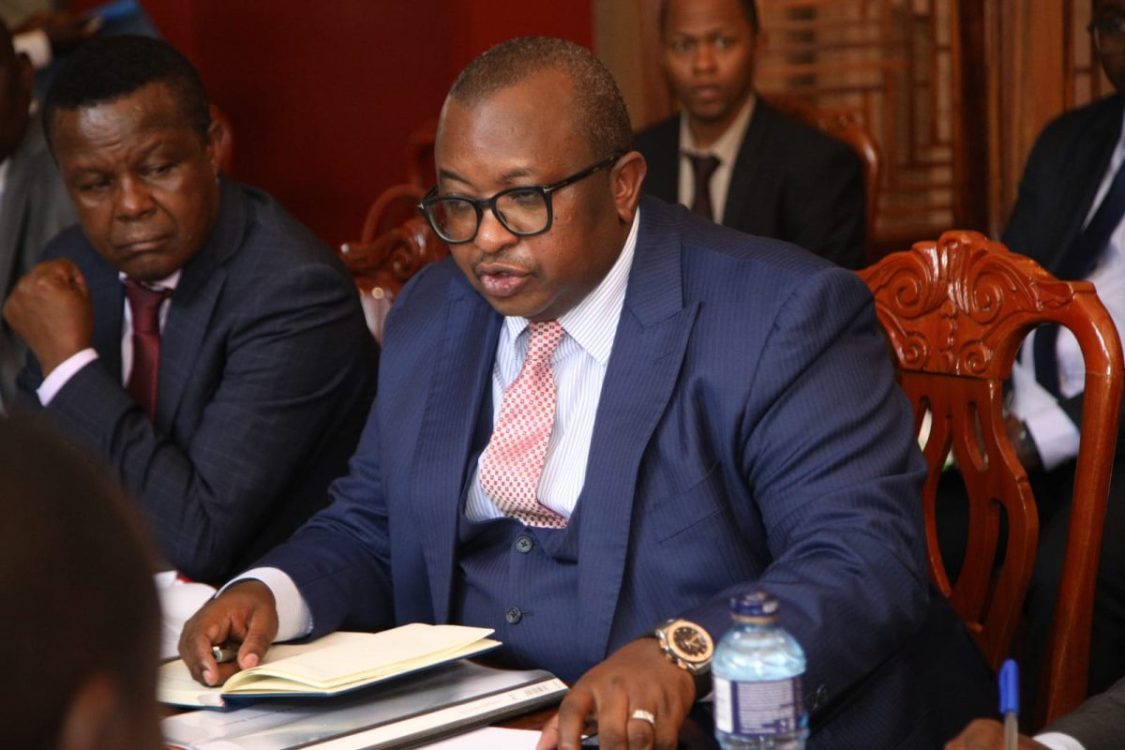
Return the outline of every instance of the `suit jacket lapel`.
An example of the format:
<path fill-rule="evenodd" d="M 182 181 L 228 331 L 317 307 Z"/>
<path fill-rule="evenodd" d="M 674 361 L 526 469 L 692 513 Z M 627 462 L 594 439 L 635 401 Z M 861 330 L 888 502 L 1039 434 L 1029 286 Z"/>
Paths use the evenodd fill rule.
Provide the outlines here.
<path fill-rule="evenodd" d="M 601 395 L 587 467 L 586 480 L 574 517 L 579 529 L 579 619 L 590 632 L 588 659 L 597 662 L 606 656 L 629 548 L 632 514 L 641 461 L 659 421 L 673 393 L 699 304 L 683 305 L 680 236 L 670 220 L 672 213 L 652 201 L 642 202 L 642 220 L 624 306 Z"/>
<path fill-rule="evenodd" d="M 723 224 L 740 229 L 755 222 L 746 222 L 745 217 L 757 210 L 757 202 L 753 200 L 752 189 L 762 161 L 768 154 L 768 133 L 774 117 L 774 110 L 759 96 L 754 105 L 754 109 L 744 137 L 738 151 L 731 175 L 723 216 Z"/>
<path fill-rule="evenodd" d="M 117 382 L 122 382 L 122 364 L 121 360 L 122 346 L 123 311 L 125 302 L 124 289 L 117 271 L 98 258 L 93 264 L 82 264 L 82 269 L 94 308 L 94 329 L 92 337 L 92 345 L 97 352 L 100 360 Z M 95 258 L 94 252 L 91 247 L 88 252 Z"/>
<path fill-rule="evenodd" d="M 226 278 L 224 261 L 241 247 L 244 231 L 250 219 L 248 202 L 239 188 L 224 181 L 221 188 L 220 211 L 210 236 L 198 253 L 185 265 L 173 296 L 161 338 L 160 375 L 156 424 L 165 428 L 173 424 L 186 386 L 190 379 L 215 308 Z"/>
<path fill-rule="evenodd" d="M 1111 162 L 1112 156 L 1120 139 L 1123 99 L 1119 96 L 1114 98 L 1114 103 L 1106 108 L 1082 137 L 1084 143 L 1090 144 L 1088 148 L 1080 149 L 1075 158 L 1068 166 L 1067 178 L 1064 184 L 1059 186 L 1059 196 L 1073 196 L 1072 210 L 1057 212 L 1064 222 L 1059 242 L 1055 243 L 1047 266 L 1051 269 L 1057 268 L 1063 254 L 1067 252 L 1085 224 L 1099 187 Z"/>
<path fill-rule="evenodd" d="M 437 623 L 448 621 L 459 521 L 462 512 L 461 501 L 469 474 L 472 445 L 480 414 L 491 388 L 491 376 L 502 318 L 480 297 L 458 273 L 449 283 L 446 321 L 434 349 L 435 359 L 413 463 L 411 485 L 415 493 L 410 500 L 417 518 L 417 528 L 428 537 L 423 547 L 429 575 L 434 615 Z"/>

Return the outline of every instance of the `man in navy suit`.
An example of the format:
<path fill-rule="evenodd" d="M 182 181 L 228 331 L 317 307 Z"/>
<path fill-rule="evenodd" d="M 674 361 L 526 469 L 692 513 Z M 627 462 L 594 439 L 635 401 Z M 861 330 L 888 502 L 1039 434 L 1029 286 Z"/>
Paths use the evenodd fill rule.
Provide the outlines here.
<path fill-rule="evenodd" d="M 118 473 L 143 508 L 166 560 L 193 580 L 221 581 L 281 540 L 327 502 L 327 485 L 346 469 L 374 393 L 376 348 L 366 329 L 353 284 L 330 252 L 265 193 L 220 178 L 207 96 L 191 64 L 164 42 L 144 37 L 106 37 L 86 43 L 60 73 L 44 105 L 48 139 L 81 222 L 48 245 L 47 260 L 23 278 L 5 306 L 5 317 L 34 355 L 21 377 L 20 390 L 75 438 L 89 443 Z M 133 296 L 156 299 L 146 319 Z"/>
<path fill-rule="evenodd" d="M 1125 0 L 1095 0 L 1090 28 L 1101 65 L 1117 93 L 1061 116 L 1044 127 L 1031 152 L 1020 184 L 1019 196 L 1002 238 L 1012 251 L 1027 254 L 1061 278 L 1090 280 L 1113 318 L 1120 334 L 1125 330 L 1125 127 Z M 1032 654 L 1043 653 L 1054 610 L 1065 548 L 1083 402 L 1085 369 L 1075 338 L 1063 331 L 1049 348 L 1041 345 L 1044 329 L 1034 332 L 1013 370 L 1010 433 L 1032 480 L 1041 519 L 1040 549 L 1027 598 Z M 1125 411 L 1121 415 L 1106 516 L 1093 615 L 1089 692 L 1105 691 L 1125 674 L 1125 508 Z M 1030 660 L 1024 673 L 1033 679 L 1037 667 Z"/>
<path fill-rule="evenodd" d="M 559 39 L 514 39 L 482 55 L 460 75 L 443 107 L 436 142 L 437 186 L 422 202 L 433 227 L 451 245 L 452 259 L 425 268 L 396 301 L 387 325 L 379 396 L 347 476 L 333 485 L 334 502 L 187 623 L 179 648 L 196 678 L 211 685 L 259 661 L 271 642 L 343 628 L 378 629 L 411 621 L 475 623 L 496 629 L 506 665 L 545 667 L 574 684 L 541 745 L 575 748 L 586 720 L 596 721 L 602 747 L 672 747 L 688 712 L 710 689 L 707 646 L 729 628 L 729 597 L 763 587 L 781 600 L 781 619 L 810 657 L 805 682 L 815 747 L 933 747 L 992 701 L 988 675 L 962 627 L 927 582 L 918 493 L 925 470 L 913 439 L 910 409 L 895 383 L 868 292 L 856 276 L 789 245 L 736 233 L 655 199 L 640 197 L 645 160 L 633 150 L 625 105 L 610 74 L 587 50 Z M 554 413 L 547 442 L 511 441 L 519 418 L 541 416 L 546 392 Z M 209 646 L 227 638 L 242 642 L 237 664 L 215 664 Z M 530 501 L 511 498 L 531 465 L 537 478 Z M 525 387 L 528 372 L 553 384 L 543 391 Z M 562 336 L 550 356 L 540 336 Z"/>
<path fill-rule="evenodd" d="M 670 202 L 678 201 L 731 228 L 796 244 L 849 269 L 864 265 L 865 217 L 864 178 L 860 159 L 850 147 L 775 109 L 753 91 L 754 68 L 761 39 L 755 0 L 663 0 L 661 8 L 662 66 L 683 111 L 636 134 L 635 146 L 644 156 L 649 167 L 644 191 Z M 708 198 L 703 207 L 697 207 L 698 192 L 705 181 Z"/>
<path fill-rule="evenodd" d="M 1104 692 L 1090 698 L 1077 709 L 1053 722 L 1034 738 L 1020 735 L 1018 750 L 1120 750 L 1125 744 L 1125 678 Z M 1005 750 L 1003 725 L 994 719 L 979 719 L 970 724 L 961 734 L 946 744 L 945 750 Z"/>

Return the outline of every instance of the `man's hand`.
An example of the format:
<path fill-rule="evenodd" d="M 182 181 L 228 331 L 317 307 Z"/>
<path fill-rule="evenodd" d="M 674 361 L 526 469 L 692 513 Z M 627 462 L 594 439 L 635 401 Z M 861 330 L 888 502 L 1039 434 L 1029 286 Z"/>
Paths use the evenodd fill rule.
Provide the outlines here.
<path fill-rule="evenodd" d="M 581 677 L 563 701 L 557 714 L 546 724 L 536 750 L 578 750 L 583 732 L 595 726 L 602 750 L 635 750 L 653 748 L 675 749 L 680 729 L 696 697 L 693 678 L 684 670 L 671 663 L 662 652 L 655 638 L 641 638 L 626 645 Z M 644 720 L 630 717 L 637 710 L 649 712 L 655 717 L 655 726 Z"/>
<path fill-rule="evenodd" d="M 970 723 L 962 733 L 945 745 L 945 750 L 1004 750 L 1003 726 L 999 721 L 979 719 Z M 1019 750 L 1048 750 L 1045 746 L 1025 736 L 1020 735 L 1018 745 Z"/>
<path fill-rule="evenodd" d="M 278 620 L 274 596 L 266 585 L 256 580 L 248 580 L 234 585 L 202 608 L 186 622 L 178 645 L 179 653 L 195 679 L 208 687 L 220 685 L 236 672 L 256 666 L 260 663 L 277 634 Z M 210 648 L 229 642 L 241 642 L 237 662 L 216 664 Z"/>
<path fill-rule="evenodd" d="M 3 307 L 4 318 L 33 352 L 46 376 L 69 357 L 90 346 L 94 324 L 94 315 L 85 281 L 79 269 L 70 260 L 58 259 L 39 264 L 21 279 Z"/>
<path fill-rule="evenodd" d="M 1022 465 L 1027 469 L 1036 469 L 1042 464 L 1038 451 L 1023 422 L 1011 415 L 1004 417 L 1007 435 Z"/>

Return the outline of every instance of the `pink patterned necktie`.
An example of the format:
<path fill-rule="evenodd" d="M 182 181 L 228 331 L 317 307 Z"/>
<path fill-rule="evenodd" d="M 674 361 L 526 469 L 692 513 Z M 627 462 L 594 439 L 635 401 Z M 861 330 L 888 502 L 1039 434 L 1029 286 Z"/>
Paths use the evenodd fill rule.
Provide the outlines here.
<path fill-rule="evenodd" d="M 505 391 L 494 431 L 481 459 L 479 478 L 481 487 L 502 512 L 519 520 L 529 526 L 566 528 L 567 519 L 544 506 L 538 501 L 537 489 L 544 466 L 548 443 L 556 412 L 556 385 L 550 361 L 566 332 L 556 320 L 529 324 L 530 337 L 526 358 L 518 375 Z"/>

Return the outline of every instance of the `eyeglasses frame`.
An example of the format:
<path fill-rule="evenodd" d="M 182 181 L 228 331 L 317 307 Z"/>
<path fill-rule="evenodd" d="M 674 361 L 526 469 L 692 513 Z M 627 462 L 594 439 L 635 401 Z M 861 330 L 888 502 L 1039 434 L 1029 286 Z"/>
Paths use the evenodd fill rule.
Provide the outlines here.
<path fill-rule="evenodd" d="M 426 194 L 417 206 L 437 236 L 448 244 L 462 244 L 473 241 L 479 232 L 485 209 L 490 210 L 502 226 L 514 235 L 522 237 L 536 236 L 548 232 L 553 225 L 553 193 L 592 175 L 615 164 L 626 152 L 616 151 L 605 158 L 565 178 L 547 185 L 528 185 L 514 186 L 501 191 L 486 199 L 476 199 L 458 195 L 438 196 L 438 185 L 433 186 Z M 544 228 L 531 232 L 519 231 L 510 227 L 501 212 L 496 211 L 497 202 L 504 196 L 516 192 L 533 190 L 541 194 L 547 209 L 547 218 Z M 446 238 L 436 225 L 429 211 L 429 207 L 438 202 L 446 199 L 454 199 L 471 204 L 474 208 L 477 216 L 476 227 L 471 236 L 462 240 L 453 240 Z"/>

